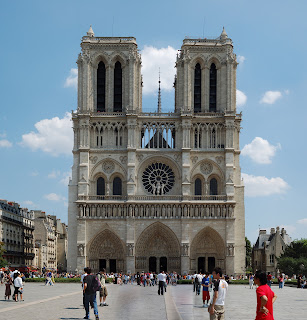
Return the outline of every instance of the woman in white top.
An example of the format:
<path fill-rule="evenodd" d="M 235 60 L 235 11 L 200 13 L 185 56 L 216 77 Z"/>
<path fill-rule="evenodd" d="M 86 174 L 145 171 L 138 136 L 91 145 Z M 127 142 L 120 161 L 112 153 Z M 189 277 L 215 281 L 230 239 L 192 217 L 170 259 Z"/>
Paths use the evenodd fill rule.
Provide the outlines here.
<path fill-rule="evenodd" d="M 23 290 L 23 286 L 21 274 L 19 272 L 15 274 L 14 285 L 15 289 L 14 294 L 15 300 L 17 303 L 18 299 L 18 292 L 20 295 L 21 301 L 23 301 L 22 290 Z"/>

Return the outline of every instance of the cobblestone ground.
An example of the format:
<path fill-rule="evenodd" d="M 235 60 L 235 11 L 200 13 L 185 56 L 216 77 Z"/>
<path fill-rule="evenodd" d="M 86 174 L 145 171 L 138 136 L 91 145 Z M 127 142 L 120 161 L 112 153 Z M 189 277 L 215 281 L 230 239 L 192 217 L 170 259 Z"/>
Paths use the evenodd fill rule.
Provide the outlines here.
<path fill-rule="evenodd" d="M 108 285 L 109 295 L 107 299 L 109 307 L 99 307 L 100 319 L 113 320 L 117 319 L 124 320 L 187 320 L 210 319 L 207 310 L 202 307 L 201 296 L 197 296 L 192 291 L 192 285 L 180 285 L 173 287 L 168 287 L 166 295 L 160 297 L 157 293 L 157 287 L 140 287 L 135 285 L 113 285 Z M 77 284 L 57 284 L 52 287 L 46 287 L 39 283 L 26 283 L 24 293 L 24 302 L 17 302 L 0 300 L 0 319 L 43 320 L 72 320 L 81 319 L 85 316 L 82 304 L 81 286 Z M 294 319 L 299 320 L 306 320 L 307 308 L 307 290 L 303 290 L 289 287 L 279 290 L 277 286 L 272 288 L 279 295 L 274 307 L 275 319 L 280 320 Z M 226 320 L 246 320 L 255 318 L 255 290 L 251 290 L 245 285 L 231 285 L 228 290 L 226 304 Z M 0 294 L 4 294 L 4 286 L 0 286 Z M 90 318 L 94 319 L 92 310 Z"/>

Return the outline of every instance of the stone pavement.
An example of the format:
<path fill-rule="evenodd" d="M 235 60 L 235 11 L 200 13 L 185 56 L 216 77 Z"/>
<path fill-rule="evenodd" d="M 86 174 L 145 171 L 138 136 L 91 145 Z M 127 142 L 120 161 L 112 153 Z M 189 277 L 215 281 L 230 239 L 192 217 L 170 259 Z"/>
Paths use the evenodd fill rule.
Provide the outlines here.
<path fill-rule="evenodd" d="M 109 307 L 99 307 L 100 319 L 113 320 L 117 319 L 124 320 L 187 320 L 210 319 L 207 310 L 202 307 L 201 296 L 197 296 L 192 291 L 192 285 L 180 285 L 172 287 L 168 287 L 166 295 L 162 296 L 157 295 L 157 287 L 140 287 L 135 285 L 117 285 L 109 284 L 108 288 L 109 294 L 107 300 Z M 26 283 L 24 293 L 24 302 L 17 302 L 0 300 L 0 319 L 21 320 L 75 320 L 84 318 L 84 311 L 82 305 L 81 285 L 76 283 L 66 284 L 59 283 L 52 287 L 46 287 L 40 283 Z M 291 319 L 302 320 L 307 318 L 307 290 L 286 287 L 280 291 L 275 285 L 272 289 L 279 295 L 274 307 L 275 320 L 287 320 Z M 246 285 L 230 285 L 228 291 L 226 303 L 226 320 L 246 320 L 255 318 L 255 309 L 256 303 L 255 290 L 250 290 Z M 0 294 L 4 294 L 4 286 L 0 286 Z M 94 319 L 92 310 L 90 318 Z"/>

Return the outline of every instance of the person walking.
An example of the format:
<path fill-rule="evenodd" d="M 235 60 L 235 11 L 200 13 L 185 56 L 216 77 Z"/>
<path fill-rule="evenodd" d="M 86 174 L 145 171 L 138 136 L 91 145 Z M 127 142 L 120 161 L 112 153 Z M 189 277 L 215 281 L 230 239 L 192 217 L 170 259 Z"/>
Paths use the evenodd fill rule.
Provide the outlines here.
<path fill-rule="evenodd" d="M 254 282 L 254 278 L 253 274 L 250 274 L 249 277 L 249 283 L 250 289 L 253 289 Z"/>
<path fill-rule="evenodd" d="M 205 272 L 203 279 L 202 278 L 203 295 L 203 307 L 206 308 L 208 307 L 208 304 L 210 300 L 209 289 L 210 282 L 209 278 Z"/>
<path fill-rule="evenodd" d="M 18 272 L 16 272 L 14 276 L 15 277 L 14 281 L 14 285 L 15 289 L 14 294 L 15 301 L 18 302 L 18 294 L 20 294 L 20 301 L 23 301 L 23 286 L 21 274 Z"/>
<path fill-rule="evenodd" d="M 7 296 L 8 300 L 9 300 L 11 295 L 11 290 L 12 280 L 10 276 L 8 276 L 6 280 L 5 287 L 5 301 Z"/>
<path fill-rule="evenodd" d="M 215 269 L 214 267 L 212 274 L 214 279 L 213 286 L 213 298 L 211 303 L 209 306 L 208 311 L 210 315 L 210 320 L 224 320 L 225 318 L 225 311 L 224 307 L 226 294 L 228 287 L 228 286 L 227 282 L 223 279 L 222 278 L 222 272 L 221 268 L 217 267 Z"/>
<path fill-rule="evenodd" d="M 100 282 L 101 286 L 100 291 L 100 306 L 108 306 L 108 304 L 106 302 L 106 298 L 108 294 L 108 292 L 106 286 L 106 273 L 104 268 L 98 275 L 98 278 Z"/>
<path fill-rule="evenodd" d="M 87 275 L 84 279 L 84 289 L 83 287 L 84 294 L 84 304 L 86 314 L 84 318 L 85 319 L 89 319 L 89 304 L 92 303 L 94 308 L 95 320 L 99 320 L 98 310 L 97 305 L 96 296 L 96 292 L 99 286 L 99 281 L 95 275 L 91 274 L 91 268 L 86 268 L 87 270 L 86 271 Z"/>
<path fill-rule="evenodd" d="M 272 284 L 272 274 L 271 276 L 270 272 L 268 272 L 267 279 L 267 283 L 270 288 Z"/>
<path fill-rule="evenodd" d="M 256 289 L 257 301 L 256 317 L 255 320 L 274 320 L 273 313 L 273 305 L 277 298 L 276 294 L 272 291 L 270 287 L 267 283 L 267 278 L 266 273 L 260 270 L 258 270 L 255 274 L 254 281 L 257 286 L 258 284 L 258 288 Z"/>
<path fill-rule="evenodd" d="M 159 273 L 157 277 L 158 281 L 158 294 L 161 295 L 159 294 L 163 295 L 164 293 L 164 289 L 166 278 L 164 272 L 165 271 L 163 271 Z"/>
<path fill-rule="evenodd" d="M 283 276 L 281 273 L 278 278 L 279 289 L 282 289 L 283 288 L 284 280 Z"/>

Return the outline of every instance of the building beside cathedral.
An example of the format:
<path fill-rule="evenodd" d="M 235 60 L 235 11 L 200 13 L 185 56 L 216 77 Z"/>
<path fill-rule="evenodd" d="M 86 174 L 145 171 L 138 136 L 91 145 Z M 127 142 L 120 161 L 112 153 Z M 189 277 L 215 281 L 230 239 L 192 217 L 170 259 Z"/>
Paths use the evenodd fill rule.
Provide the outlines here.
<path fill-rule="evenodd" d="M 245 232 L 244 191 L 239 160 L 240 151 L 239 142 L 241 115 L 236 113 L 236 56 L 233 52 L 233 43 L 224 30 L 217 39 L 184 39 L 175 63 L 177 71 L 174 82 L 175 94 L 174 113 L 162 113 L 160 99 L 157 112 L 142 112 L 142 90 L 141 59 L 135 37 L 96 37 L 91 27 L 86 36 L 82 37 L 81 50 L 78 59 L 78 108 L 72 115 L 74 135 L 72 178 L 69 183 L 68 232 L 68 264 L 72 270 L 81 270 L 88 265 L 96 272 L 106 267 L 107 272 L 172 271 L 183 273 L 198 271 L 211 271 L 217 265 L 226 273 L 236 275 L 245 271 Z"/>

